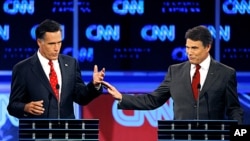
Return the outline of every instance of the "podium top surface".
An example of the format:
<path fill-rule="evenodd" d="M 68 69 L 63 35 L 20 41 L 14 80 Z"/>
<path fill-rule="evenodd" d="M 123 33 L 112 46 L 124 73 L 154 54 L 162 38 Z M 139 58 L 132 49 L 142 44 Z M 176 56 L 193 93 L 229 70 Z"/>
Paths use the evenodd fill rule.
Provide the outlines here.
<path fill-rule="evenodd" d="M 238 121 L 236 120 L 159 120 L 157 121 L 163 123 L 161 122 L 169 123 L 188 123 L 186 122 L 191 123 L 198 123 L 196 122 L 203 123 L 238 123 Z"/>
<path fill-rule="evenodd" d="M 60 119 L 54 118 L 56 119 L 50 118 L 20 118 L 19 121 L 33 121 L 31 120 L 36 121 L 60 121 L 58 120 L 63 121 L 99 121 L 99 119 Z"/>
<path fill-rule="evenodd" d="M 34 123 L 38 124 L 51 123 L 66 123 L 64 124 L 68 123 L 75 124 L 81 123 L 82 125 L 82 123 L 89 124 L 99 124 L 99 119 L 48 119 L 42 118 L 44 119 L 36 118 L 22 118 L 24 119 L 19 119 L 19 122 L 20 126 L 24 124 L 29 124 Z"/>

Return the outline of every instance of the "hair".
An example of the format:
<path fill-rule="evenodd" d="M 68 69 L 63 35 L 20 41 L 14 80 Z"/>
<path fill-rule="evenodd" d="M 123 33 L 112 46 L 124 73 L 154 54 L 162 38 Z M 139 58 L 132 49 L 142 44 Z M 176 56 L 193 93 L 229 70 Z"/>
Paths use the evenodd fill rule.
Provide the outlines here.
<path fill-rule="evenodd" d="M 203 45 L 204 46 L 206 47 L 208 45 L 212 45 L 213 41 L 213 40 L 212 36 L 210 32 L 207 28 L 208 27 L 206 27 L 202 25 L 198 26 L 197 26 L 187 30 L 186 35 L 185 33 L 185 38 L 188 39 L 190 39 L 194 41 L 201 41 Z"/>
<path fill-rule="evenodd" d="M 36 39 L 43 39 L 46 32 L 53 32 L 62 31 L 61 26 L 58 22 L 55 21 L 50 19 L 45 19 L 47 20 L 42 21 L 38 26 L 36 29 L 35 34 L 36 32 Z"/>

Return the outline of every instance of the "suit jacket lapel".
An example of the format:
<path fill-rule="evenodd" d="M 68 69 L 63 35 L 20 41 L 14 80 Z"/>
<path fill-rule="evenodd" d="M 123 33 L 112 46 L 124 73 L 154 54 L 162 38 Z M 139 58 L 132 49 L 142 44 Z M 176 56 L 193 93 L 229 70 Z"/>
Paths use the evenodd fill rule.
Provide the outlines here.
<path fill-rule="evenodd" d="M 63 93 L 68 90 L 66 88 L 65 86 L 68 85 L 64 83 L 67 82 L 69 75 L 66 74 L 69 74 L 68 71 L 69 64 L 67 63 L 67 59 L 66 61 L 60 54 L 58 58 L 61 74 L 62 83 L 61 86 L 62 84 L 61 89 L 61 100 L 60 98 L 61 102 L 62 102 L 64 98 L 64 94 Z"/>
<path fill-rule="evenodd" d="M 186 92 L 191 94 L 191 97 L 193 97 L 192 87 L 191 82 L 190 72 L 191 66 L 190 62 L 187 61 L 187 63 L 185 63 L 185 65 L 184 69 L 185 67 L 184 71 L 183 80 L 186 80 L 184 81 L 185 83 L 185 87 L 187 88 L 188 92 Z"/>
<path fill-rule="evenodd" d="M 212 84 L 214 84 L 215 79 L 217 74 L 216 73 L 216 64 L 215 59 L 214 61 L 211 57 L 211 61 L 209 69 L 207 74 L 206 79 L 204 83 L 203 87 L 201 91 L 201 96 L 203 96 L 206 91 L 210 88 Z"/>
<path fill-rule="evenodd" d="M 187 80 L 185 85 L 187 86 L 189 92 L 188 93 L 192 94 L 191 96 L 193 96 L 193 94 L 192 88 L 192 84 L 190 74 L 191 65 L 188 61 L 188 63 L 186 63 L 186 65 L 185 69 L 186 67 L 185 71 L 186 69 L 185 74 L 186 78 L 183 80 Z"/>
<path fill-rule="evenodd" d="M 37 54 L 36 54 L 31 57 L 33 57 L 31 64 L 32 62 L 32 68 L 31 68 L 33 72 L 35 75 L 44 86 L 52 93 L 53 93 L 52 89 L 50 85 L 50 83 L 44 71 L 38 58 Z"/>

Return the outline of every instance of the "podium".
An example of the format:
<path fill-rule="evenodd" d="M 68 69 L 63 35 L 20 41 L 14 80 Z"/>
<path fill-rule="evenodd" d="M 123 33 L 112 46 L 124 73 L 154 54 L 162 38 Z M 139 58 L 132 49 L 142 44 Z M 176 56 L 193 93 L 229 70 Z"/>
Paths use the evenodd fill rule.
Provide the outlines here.
<path fill-rule="evenodd" d="M 99 120 L 97 119 L 44 119 L 19 119 L 19 141 L 99 141 Z"/>
<path fill-rule="evenodd" d="M 174 141 L 195 140 L 201 140 L 220 141 L 225 140 L 229 141 L 230 139 L 230 127 L 233 126 L 237 125 L 239 123 L 235 120 L 159 120 L 158 123 L 158 141 L 169 141 L 176 140 Z"/>

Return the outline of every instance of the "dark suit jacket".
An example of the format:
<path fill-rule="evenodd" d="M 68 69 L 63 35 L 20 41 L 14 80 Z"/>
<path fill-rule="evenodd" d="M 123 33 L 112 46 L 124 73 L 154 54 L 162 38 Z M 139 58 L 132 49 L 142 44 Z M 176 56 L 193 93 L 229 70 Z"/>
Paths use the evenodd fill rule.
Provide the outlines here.
<path fill-rule="evenodd" d="M 75 118 L 73 106 L 73 101 L 81 105 L 85 105 L 87 104 L 102 93 L 102 87 L 98 92 L 91 81 L 88 85 L 83 82 L 79 65 L 75 59 L 69 56 L 63 55 L 59 55 L 58 59 L 60 67 L 62 77 L 61 96 L 61 100 L 59 105 L 54 95 L 48 79 L 44 71 L 38 58 L 37 53 L 29 58 L 26 59 L 20 62 L 13 67 L 11 87 L 11 92 L 7 109 L 8 109 L 9 114 L 18 118 L 58 118 L 58 116 L 61 118 Z M 30 115 L 24 112 L 24 107 L 26 103 L 33 101 L 38 101 L 43 99 L 44 103 L 45 113 L 39 116 Z"/>
<path fill-rule="evenodd" d="M 122 101 L 119 103 L 118 108 L 123 109 L 152 110 L 159 107 L 165 103 L 171 96 L 174 103 L 173 107 L 174 113 L 174 119 L 179 120 L 188 120 L 197 119 L 197 102 L 194 100 L 192 90 L 190 74 L 190 67 L 191 65 L 188 61 L 186 62 L 170 66 L 164 80 L 157 89 L 150 94 L 139 95 L 135 96 L 127 95 L 123 95 Z M 199 97 L 199 119 L 203 119 L 206 120 L 210 119 L 217 120 L 224 120 L 226 114 L 228 119 L 238 120 L 239 123 L 242 123 L 243 112 L 240 106 L 237 94 L 237 88 L 236 73 L 234 69 L 224 65 L 212 59 L 208 73 L 203 87 L 201 90 Z"/>

